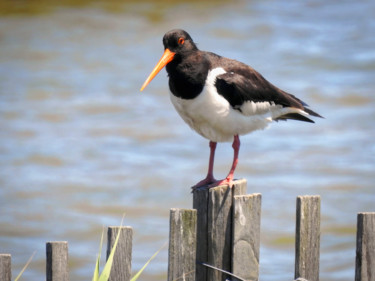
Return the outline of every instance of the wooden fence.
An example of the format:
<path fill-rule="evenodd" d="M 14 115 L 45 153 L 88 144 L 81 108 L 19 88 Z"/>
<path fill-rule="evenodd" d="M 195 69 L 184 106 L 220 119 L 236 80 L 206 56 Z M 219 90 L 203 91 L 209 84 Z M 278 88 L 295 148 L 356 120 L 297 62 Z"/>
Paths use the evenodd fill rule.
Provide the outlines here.
<path fill-rule="evenodd" d="M 232 188 L 222 186 L 210 189 L 204 189 L 196 190 L 193 194 L 193 209 L 171 209 L 170 214 L 169 258 L 168 263 L 168 281 L 176 280 L 193 281 L 259 280 L 259 259 L 261 208 L 261 194 L 246 194 L 246 180 L 237 180 Z M 320 229 L 320 196 L 298 196 L 296 204 L 295 274 L 295 280 L 319 281 Z M 357 219 L 357 238 L 355 268 L 355 281 L 375 281 L 375 212 L 371 213 L 359 213 Z M 132 238 L 133 232 L 131 227 L 108 227 L 107 258 L 114 243 L 116 235 L 121 230 L 120 240 L 118 244 L 110 277 L 110 281 L 130 281 L 132 252 Z M 46 281 L 69 281 L 68 254 L 68 242 L 46 242 Z M 7 254 L 0 254 L 0 281 L 11 281 L 11 256 Z"/>

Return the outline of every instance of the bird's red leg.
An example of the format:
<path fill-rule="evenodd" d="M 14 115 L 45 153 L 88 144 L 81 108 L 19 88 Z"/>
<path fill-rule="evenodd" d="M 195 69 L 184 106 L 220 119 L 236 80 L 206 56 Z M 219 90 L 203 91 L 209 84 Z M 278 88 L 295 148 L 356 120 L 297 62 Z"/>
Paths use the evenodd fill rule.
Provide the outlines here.
<path fill-rule="evenodd" d="M 208 173 L 206 178 L 209 178 L 207 179 L 212 180 L 211 182 L 215 181 L 213 174 L 214 162 L 216 146 L 217 146 L 217 143 L 215 142 L 210 141 L 209 145 L 210 147 L 210 151 L 209 164 Z"/>
<path fill-rule="evenodd" d="M 212 141 L 211 140 L 209 144 L 210 148 L 210 152 L 209 163 L 208 172 L 206 178 L 199 182 L 191 188 L 195 189 L 202 186 L 210 184 L 216 181 L 216 180 L 213 175 L 214 160 L 216 147 L 217 143 Z"/>
<path fill-rule="evenodd" d="M 209 186 L 212 187 L 222 185 L 228 185 L 231 187 L 233 184 L 233 180 L 234 172 L 236 168 L 238 161 L 238 159 L 240 144 L 239 136 L 235 134 L 234 139 L 232 146 L 234 150 L 234 156 L 232 166 L 229 173 L 225 179 L 216 182 Z"/>

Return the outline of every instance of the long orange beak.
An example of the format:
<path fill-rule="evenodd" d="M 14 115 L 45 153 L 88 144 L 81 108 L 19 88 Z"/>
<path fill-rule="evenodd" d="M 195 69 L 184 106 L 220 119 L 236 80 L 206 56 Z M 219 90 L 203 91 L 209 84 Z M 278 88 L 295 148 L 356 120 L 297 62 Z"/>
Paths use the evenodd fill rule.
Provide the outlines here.
<path fill-rule="evenodd" d="M 151 73 L 142 86 L 140 90 L 140 91 L 144 91 L 143 90 L 152 80 L 160 71 L 163 67 L 173 60 L 175 53 L 170 51 L 168 48 L 166 48 L 163 55 Z"/>

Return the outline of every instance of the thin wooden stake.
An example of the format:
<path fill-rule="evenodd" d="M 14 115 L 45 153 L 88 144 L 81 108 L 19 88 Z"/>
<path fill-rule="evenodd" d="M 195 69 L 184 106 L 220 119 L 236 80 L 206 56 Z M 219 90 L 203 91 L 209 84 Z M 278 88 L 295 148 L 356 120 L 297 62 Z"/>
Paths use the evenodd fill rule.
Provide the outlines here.
<path fill-rule="evenodd" d="M 231 272 L 231 237 L 232 195 L 231 188 L 227 186 L 218 186 L 209 190 L 208 224 L 208 264 L 212 265 L 221 269 Z M 228 276 L 219 271 L 208 269 L 208 281 L 225 281 Z"/>
<path fill-rule="evenodd" d="M 0 280 L 3 281 L 11 281 L 11 276 L 12 278 L 11 271 L 11 255 L 9 254 L 0 254 Z"/>
<path fill-rule="evenodd" d="M 47 260 L 46 265 L 46 277 L 47 281 L 69 281 L 68 253 L 68 242 L 64 241 L 57 242 L 46 242 L 46 256 Z"/>
<path fill-rule="evenodd" d="M 192 209 L 170 209 L 170 223 L 169 246 L 168 278 L 168 281 L 178 280 L 191 281 L 195 281 L 196 257 L 196 251 L 197 219 L 197 211 Z"/>
<path fill-rule="evenodd" d="M 370 213 L 368 212 L 366 213 L 358 213 L 357 218 L 357 231 L 356 254 L 356 262 L 355 277 L 355 281 L 375 281 L 375 212 Z"/>
<path fill-rule="evenodd" d="M 241 277 L 245 280 L 257 281 L 259 277 L 259 259 L 260 237 L 261 207 L 261 194 L 251 194 L 249 195 L 244 195 L 234 196 L 233 213 L 233 231 L 232 254 L 232 273 Z"/>
<path fill-rule="evenodd" d="M 113 261 L 112 267 L 109 280 L 112 281 L 116 281 L 120 280 L 125 281 L 129 281 L 131 276 L 131 271 L 132 249 L 132 241 L 133 231 L 132 227 L 126 226 L 119 227 L 117 226 L 109 226 L 107 234 L 107 260 L 109 256 L 116 239 L 118 231 L 122 231 L 121 232 L 119 239 L 114 256 Z"/>
<path fill-rule="evenodd" d="M 296 224 L 295 258 L 295 279 L 301 277 L 311 281 L 319 281 L 319 267 L 320 245 L 320 196 L 298 196 L 297 199 Z"/>
<path fill-rule="evenodd" d="M 208 257 L 208 252 L 207 248 L 208 244 L 207 215 L 208 211 L 208 189 L 207 188 L 203 189 L 198 189 L 193 192 L 193 209 L 197 210 L 197 239 L 196 261 L 199 262 L 207 262 L 208 260 L 207 255 Z M 200 280 L 205 281 L 207 280 L 207 267 L 200 265 L 202 264 L 197 264 L 196 269 L 196 280 Z"/>

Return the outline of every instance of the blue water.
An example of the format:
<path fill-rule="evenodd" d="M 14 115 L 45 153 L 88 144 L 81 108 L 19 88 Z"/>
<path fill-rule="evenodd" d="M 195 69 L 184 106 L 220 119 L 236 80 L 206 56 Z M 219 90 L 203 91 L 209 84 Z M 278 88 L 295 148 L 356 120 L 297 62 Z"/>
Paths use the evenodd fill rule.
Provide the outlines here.
<path fill-rule="evenodd" d="M 141 94 L 138 90 L 164 51 L 161 40 L 165 32 L 174 28 L 185 28 L 201 48 L 248 63 L 279 87 L 298 96 L 324 117 L 313 124 L 292 121 L 275 123 L 268 129 L 241 138 L 240 162 L 235 177 L 248 179 L 248 192 L 263 193 L 260 280 L 293 280 L 294 270 L 295 201 L 297 195 L 320 194 L 322 199 L 321 246 L 321 280 L 353 280 L 354 273 L 356 215 L 360 211 L 375 211 L 375 143 L 375 78 L 375 1 L 293 1 L 179 2 L 133 2 L 121 3 L 115 2 L 92 2 L 70 5 L 41 3 L 34 6 L 16 7 L 2 3 L 0 13 L 0 253 L 11 253 L 14 278 L 35 250 L 36 255 L 23 276 L 25 280 L 39 280 L 45 276 L 45 241 L 65 240 L 69 242 L 71 280 L 87 280 L 91 278 L 103 226 L 118 225 L 126 212 L 125 224 L 134 227 L 133 270 L 138 270 L 168 239 L 169 208 L 191 208 L 190 186 L 205 176 L 208 159 L 208 142 L 189 129 L 174 110 L 169 100 L 166 72 L 162 71 Z M 164 249 L 148 267 L 141 280 L 166 280 L 168 249 Z M 233 152 L 229 143 L 218 145 L 215 167 L 216 177 L 224 177 L 230 167 Z"/>

